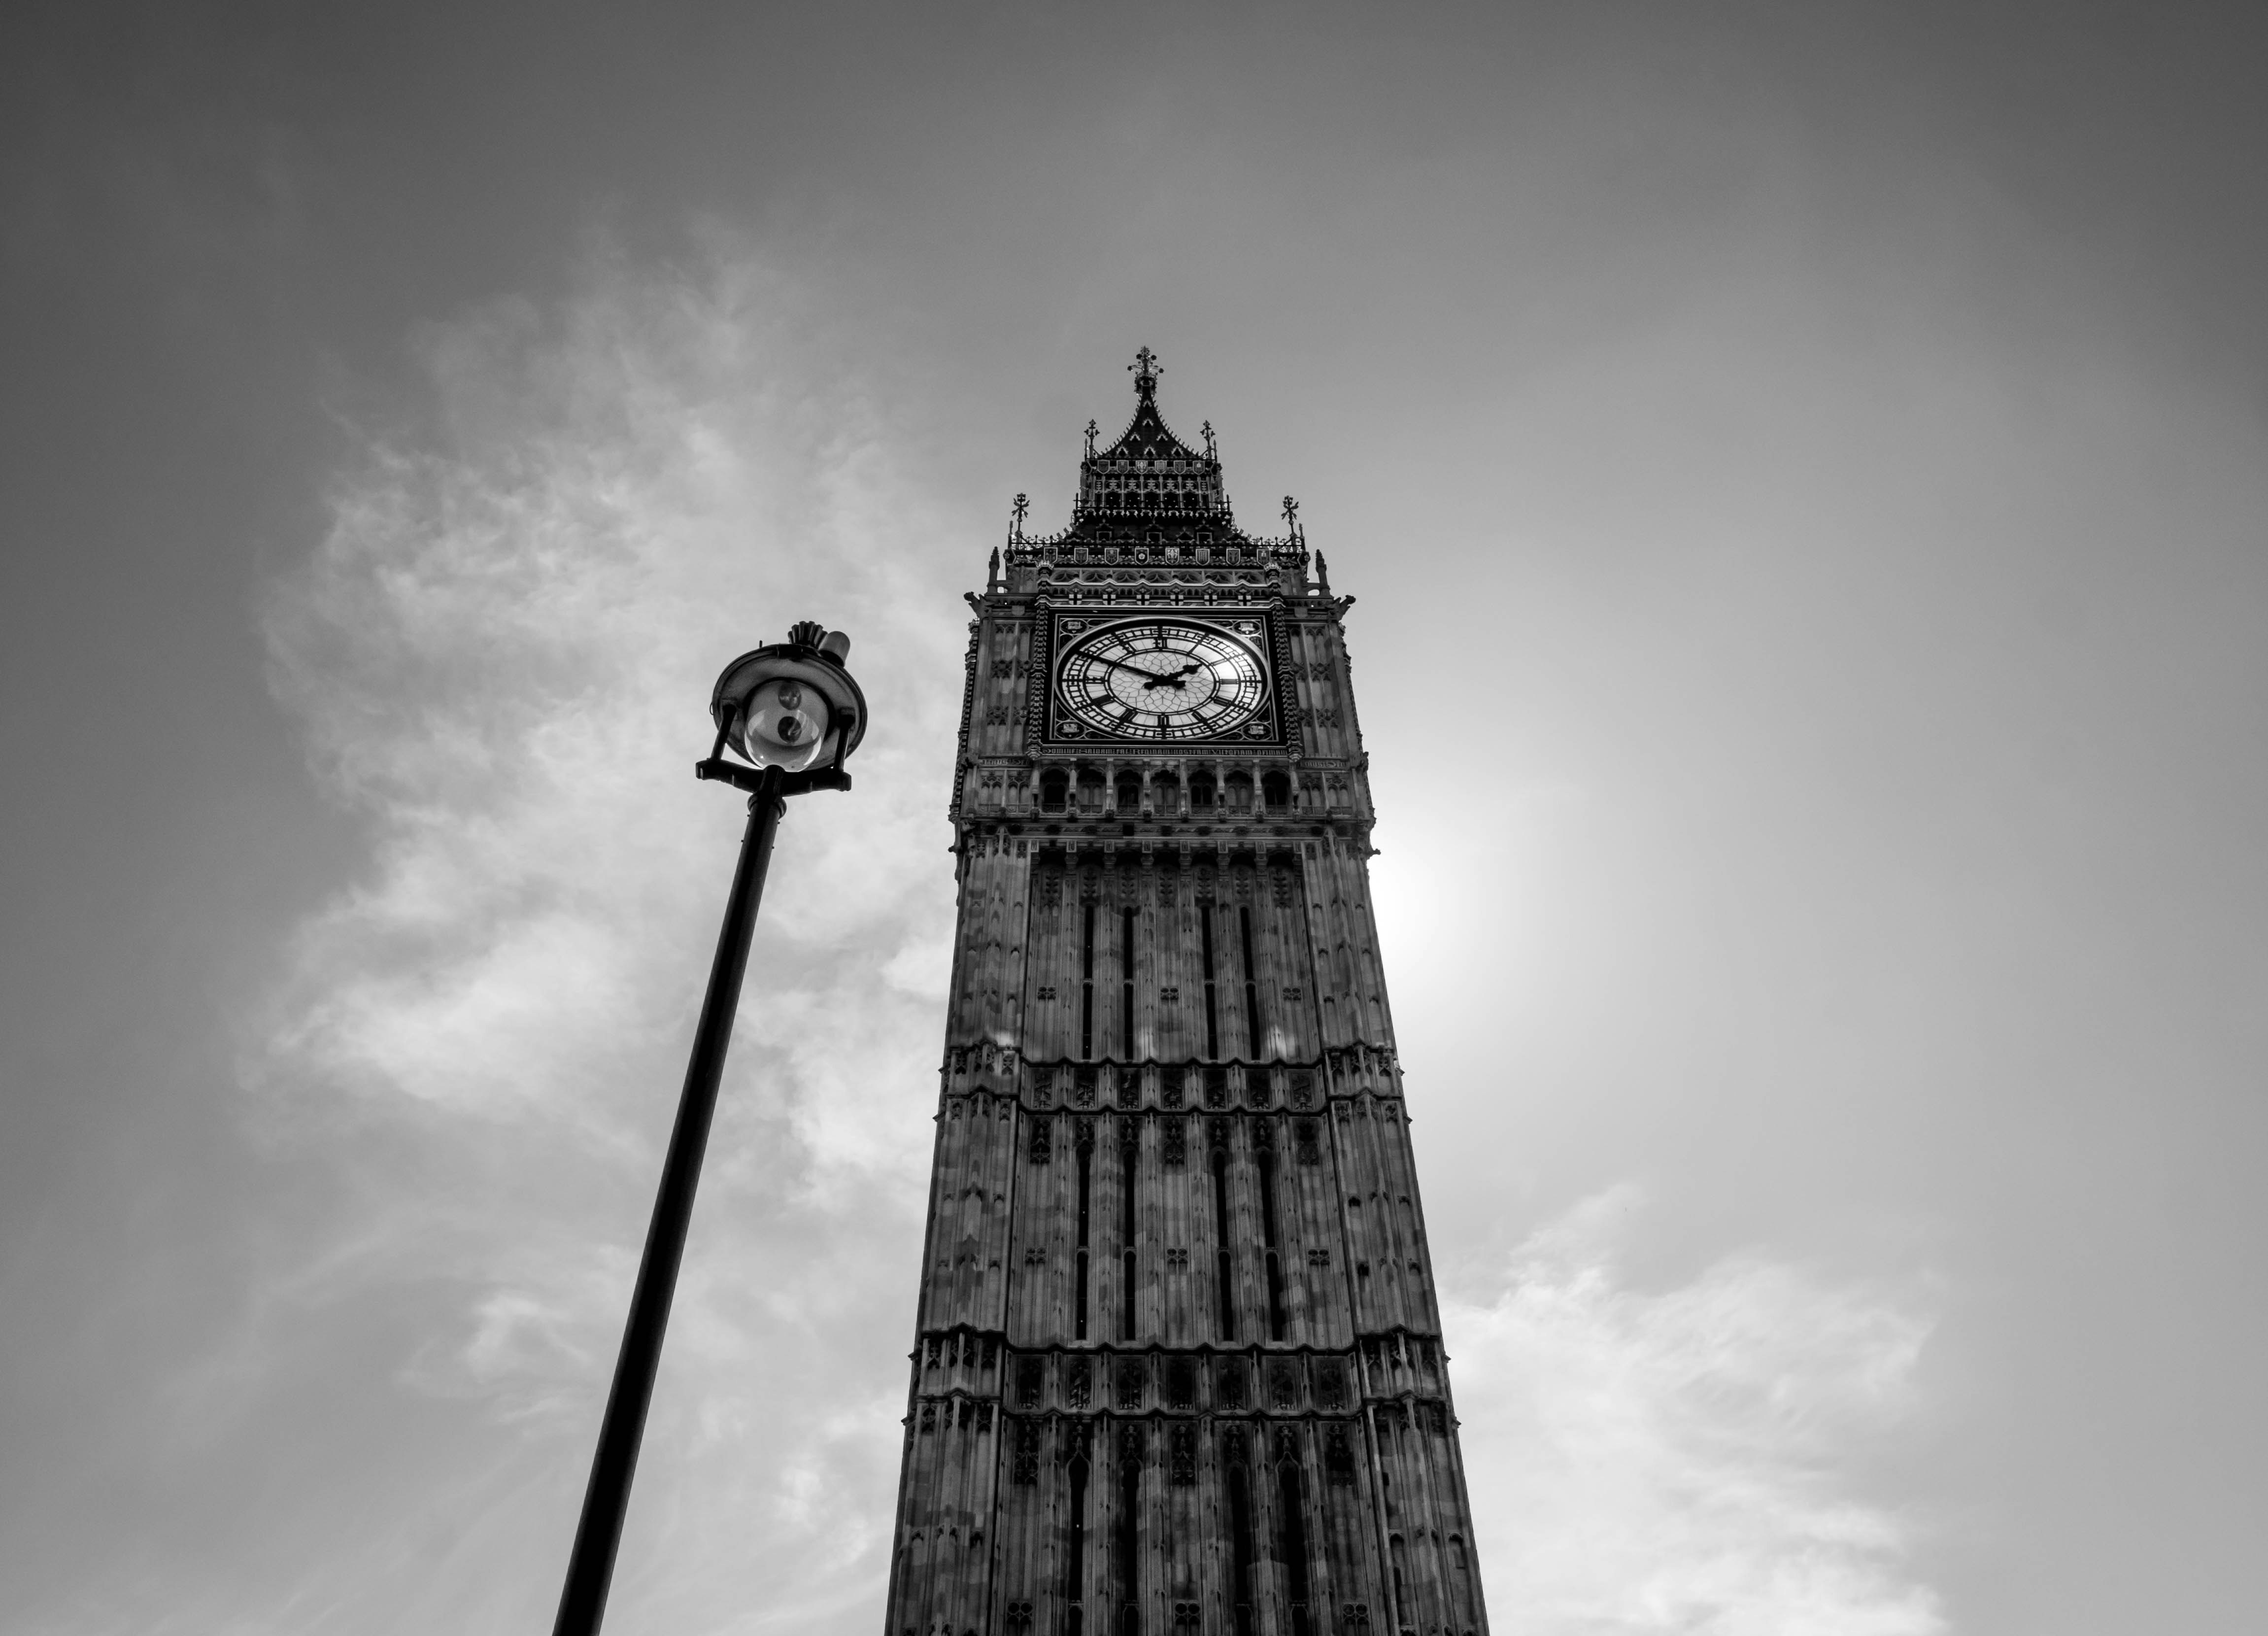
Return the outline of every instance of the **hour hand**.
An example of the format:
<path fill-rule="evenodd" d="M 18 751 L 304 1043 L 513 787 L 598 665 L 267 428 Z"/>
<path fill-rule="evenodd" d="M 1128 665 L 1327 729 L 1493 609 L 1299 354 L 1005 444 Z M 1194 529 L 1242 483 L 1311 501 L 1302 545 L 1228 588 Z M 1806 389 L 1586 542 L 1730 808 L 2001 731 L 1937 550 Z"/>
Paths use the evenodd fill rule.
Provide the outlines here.
<path fill-rule="evenodd" d="M 1170 685 L 1178 686 L 1183 679 L 1196 672 L 1205 667 L 1202 661 L 1189 663 L 1176 672 L 1152 674 L 1144 686 L 1152 689 Z"/>
<path fill-rule="evenodd" d="M 1157 674 L 1141 667 L 1134 666 L 1123 661 L 1106 658 L 1101 661 L 1109 667 L 1131 673 L 1145 678 L 1145 683 L 1154 680 Z"/>

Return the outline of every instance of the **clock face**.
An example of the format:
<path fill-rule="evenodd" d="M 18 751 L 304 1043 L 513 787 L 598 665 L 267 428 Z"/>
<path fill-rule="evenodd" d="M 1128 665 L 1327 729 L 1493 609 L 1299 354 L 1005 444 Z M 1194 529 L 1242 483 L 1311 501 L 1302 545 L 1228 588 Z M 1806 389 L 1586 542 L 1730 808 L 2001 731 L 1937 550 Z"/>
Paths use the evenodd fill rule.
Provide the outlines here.
<path fill-rule="evenodd" d="M 1165 617 L 1120 621 L 1074 636 L 1065 643 L 1057 676 L 1060 723 L 1115 737 L 1180 742 L 1265 731 L 1262 710 L 1267 700 L 1266 674 L 1255 644 L 1226 630 L 1185 619 Z"/>

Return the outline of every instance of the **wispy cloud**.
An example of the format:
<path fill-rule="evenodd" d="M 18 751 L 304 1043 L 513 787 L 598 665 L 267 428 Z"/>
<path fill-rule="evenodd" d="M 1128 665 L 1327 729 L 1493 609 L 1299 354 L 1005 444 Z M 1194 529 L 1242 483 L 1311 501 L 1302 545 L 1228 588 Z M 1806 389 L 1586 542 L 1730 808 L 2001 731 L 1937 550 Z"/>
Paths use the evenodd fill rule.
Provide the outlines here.
<path fill-rule="evenodd" d="M 958 603 L 904 473 L 877 394 L 828 348 L 824 312 L 733 244 L 720 242 L 688 269 L 652 269 L 600 257 L 558 311 L 503 303 L 423 337 L 431 411 L 414 434 L 372 437 L 335 492 L 329 535 L 272 603 L 274 685 L 298 713 L 328 785 L 371 825 L 372 866 L 306 928 L 256 1069 L 271 1125 L 351 1153 L 354 1255 L 319 1256 L 308 1299 L 348 1301 L 401 1282 L 426 1290 L 398 1389 L 475 1406 L 489 1430 L 467 1464 L 536 1462 L 550 1517 L 578 1482 L 741 822 L 737 800 L 688 776 L 707 745 L 706 688 L 725 660 L 806 615 L 847 629 L 877 716 L 852 794 L 802 800 L 784 825 L 639 1490 L 640 1516 L 668 1534 L 671 1562 L 711 1566 L 655 1577 L 626 1554 L 616 1617 L 704 1629 L 755 1628 L 755 1610 L 864 1596 L 887 1525 L 938 1049 L 939 965 L 952 913 L 941 817 L 960 692 Z M 404 1602 L 379 1589 L 341 1628 L 392 1630 L 438 1611 L 425 1587 Z M 514 1573 L 555 1581 L 566 1536 Z"/>
<path fill-rule="evenodd" d="M 1724 1636 L 1928 1636 L 1945 1628 L 1934 1595 L 1911 1571 L 1911 1521 L 1854 1492 L 1851 1467 L 1916 1408 L 1914 1367 L 1932 1323 L 1917 1295 L 1841 1284 L 1756 1252 L 1725 1257 L 1687 1283 L 1658 1291 L 1634 1287 L 1616 1267 L 1616 1242 L 1644 1203 L 1636 1189 L 1623 1186 L 1587 1201 L 1520 1247 L 1492 1302 L 1453 1306 L 1446 1315 L 1493 1619 L 1506 1628 L 1559 1636 L 1634 1636 L 1668 1632 Z"/>

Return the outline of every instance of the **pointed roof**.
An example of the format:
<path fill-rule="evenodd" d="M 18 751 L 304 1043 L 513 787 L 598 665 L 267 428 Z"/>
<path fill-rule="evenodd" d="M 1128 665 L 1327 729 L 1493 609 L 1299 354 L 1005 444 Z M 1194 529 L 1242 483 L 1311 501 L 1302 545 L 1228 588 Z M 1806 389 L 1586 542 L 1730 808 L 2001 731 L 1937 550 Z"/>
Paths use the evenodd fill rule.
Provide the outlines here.
<path fill-rule="evenodd" d="M 1183 443 L 1165 423 L 1156 403 L 1156 386 L 1162 369 L 1154 354 L 1145 346 L 1138 350 L 1136 362 L 1127 367 L 1135 373 L 1138 401 L 1133 418 L 1116 441 L 1095 458 L 1110 461 L 1151 459 L 1200 461 L 1208 458 Z"/>
<path fill-rule="evenodd" d="M 1061 533 L 1035 536 L 1024 533 L 1027 497 L 1018 495 L 1005 552 L 1006 586 L 1016 593 L 1035 590 L 1081 597 L 1106 585 L 1111 596 L 1155 599 L 1165 594 L 1245 600 L 1270 593 L 1270 588 L 1302 583 L 1308 554 L 1294 522 L 1285 538 L 1256 538 L 1239 527 L 1232 512 L 1211 424 L 1202 425 L 1202 450 L 1182 440 L 1166 424 L 1157 405 L 1159 359 L 1145 346 L 1131 366 L 1137 399 L 1132 419 L 1112 443 L 1098 448 L 1099 427 L 1089 421 L 1071 519 Z"/>
<path fill-rule="evenodd" d="M 1129 368 L 1134 373 L 1137 403 L 1131 420 L 1113 444 L 1097 450 L 1094 424 L 1089 423 L 1087 452 L 1082 462 L 1075 522 L 1105 519 L 1184 522 L 1204 516 L 1226 524 L 1229 508 L 1209 422 L 1204 427 L 1204 446 L 1201 452 L 1184 442 L 1166 424 L 1156 402 L 1157 382 L 1163 371 L 1155 355 L 1145 345 Z"/>

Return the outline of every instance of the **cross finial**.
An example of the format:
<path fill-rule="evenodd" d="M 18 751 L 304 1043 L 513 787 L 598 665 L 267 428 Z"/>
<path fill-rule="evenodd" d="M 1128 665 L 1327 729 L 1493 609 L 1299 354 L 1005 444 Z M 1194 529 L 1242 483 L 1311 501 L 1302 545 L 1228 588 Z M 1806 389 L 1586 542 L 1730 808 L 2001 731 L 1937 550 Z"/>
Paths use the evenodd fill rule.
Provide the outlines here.
<path fill-rule="evenodd" d="M 1086 442 L 1086 455 L 1092 460 L 1095 453 L 1095 445 L 1099 429 L 1096 422 L 1091 418 L 1085 428 Z"/>
<path fill-rule="evenodd" d="M 1297 532 L 1297 516 L 1299 509 L 1299 502 L 1292 497 L 1288 495 L 1284 497 L 1283 514 L 1289 528 L 1295 535 Z"/>
<path fill-rule="evenodd" d="M 1162 372 L 1155 354 L 1145 345 L 1138 349 L 1136 363 L 1127 367 L 1136 374 L 1138 394 L 1146 398 L 1153 393 L 1158 376 Z"/>
<path fill-rule="evenodd" d="M 1012 540 L 1020 541 L 1023 538 L 1023 527 L 1028 506 L 1027 495 L 1020 492 L 1015 496 L 1012 507 Z"/>
<path fill-rule="evenodd" d="M 1206 460 L 1211 461 L 1218 461 L 1214 431 L 1208 419 L 1202 424 L 1201 432 L 1204 441 Z"/>

